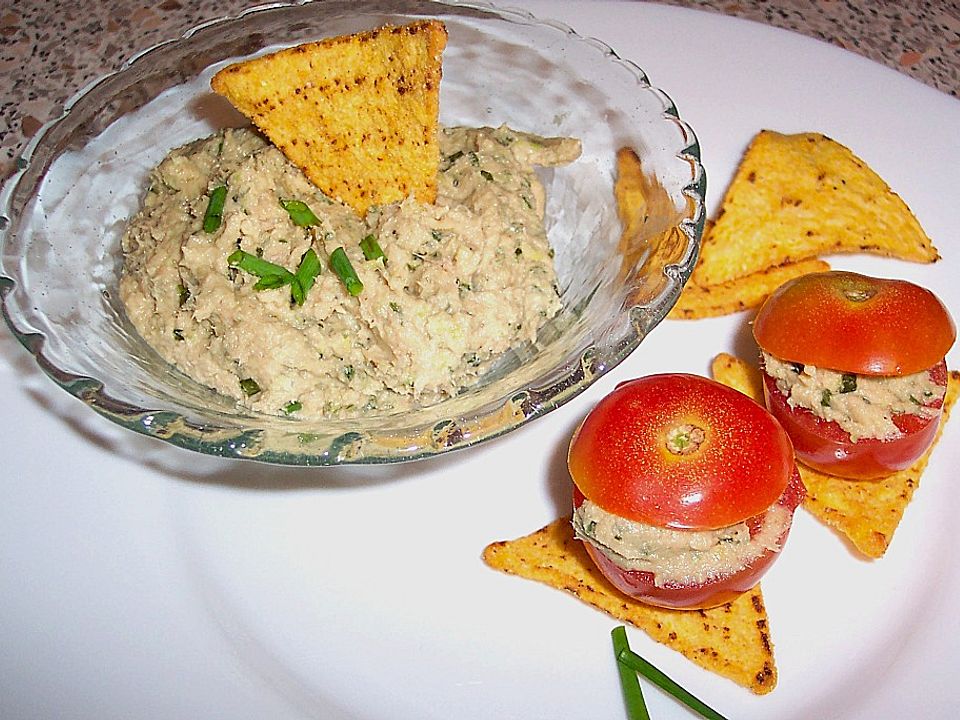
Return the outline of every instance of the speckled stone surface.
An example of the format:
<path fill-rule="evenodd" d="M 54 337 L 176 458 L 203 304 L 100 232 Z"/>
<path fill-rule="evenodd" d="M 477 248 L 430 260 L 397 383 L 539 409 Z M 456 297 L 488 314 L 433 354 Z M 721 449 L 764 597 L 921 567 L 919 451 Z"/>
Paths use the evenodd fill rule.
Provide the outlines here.
<path fill-rule="evenodd" d="M 255 4 L 257 0 L 166 0 L 147 6 L 140 0 L 105 0 L 82 4 L 71 0 L 0 0 L 0 75 L 3 79 L 3 94 L 0 103 L 0 179 L 5 179 L 13 170 L 22 148 L 43 123 L 60 115 L 64 101 L 90 81 L 120 66 L 131 54 L 178 35 L 201 22 L 231 14 Z M 855 0 L 664 0 L 667 4 L 697 8 L 761 22 L 830 42 L 893 68 L 946 93 L 960 98 L 960 4 L 955 0 L 909 0 L 860 2 Z"/>

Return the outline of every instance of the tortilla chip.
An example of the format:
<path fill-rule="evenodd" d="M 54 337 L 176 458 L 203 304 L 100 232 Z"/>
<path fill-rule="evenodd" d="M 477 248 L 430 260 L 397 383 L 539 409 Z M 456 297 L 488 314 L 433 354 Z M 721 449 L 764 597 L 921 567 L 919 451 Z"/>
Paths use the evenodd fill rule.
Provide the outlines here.
<path fill-rule="evenodd" d="M 701 286 L 691 279 L 684 288 L 676 304 L 667 316 L 672 319 L 697 319 L 720 316 L 759 307 L 774 290 L 787 281 L 805 274 L 830 270 L 830 265 L 825 261 L 815 259 L 789 263 L 758 271 L 744 277 L 738 278 L 713 286 Z"/>
<path fill-rule="evenodd" d="M 854 548 L 868 558 L 880 558 L 885 553 L 920 480 L 960 392 L 960 372 L 950 371 L 942 418 L 934 443 L 912 467 L 877 480 L 863 481 L 843 479 L 825 474 L 798 463 L 801 476 L 807 490 L 804 508 L 827 525 L 835 529 L 852 544 Z M 712 372 L 714 378 L 751 396 L 759 402 L 763 402 L 761 374 L 758 369 L 727 354 L 721 354 L 713 361 Z"/>
<path fill-rule="evenodd" d="M 616 590 L 598 571 L 579 541 L 575 539 L 569 518 L 561 518 L 531 534 L 514 540 L 491 543 L 484 551 L 483 558 L 491 568 L 540 582 L 572 594 L 587 603 L 621 621 L 629 623 L 643 630 L 655 640 L 678 651 L 698 665 L 729 679 L 759 694 L 769 693 L 776 686 L 777 676 L 766 610 L 759 585 L 730 603 L 707 610 L 682 611 L 662 609 L 635 602 Z"/>
<path fill-rule="evenodd" d="M 387 26 L 366 32 L 320 40 L 228 66 L 211 79 L 212 90 L 224 96 L 245 115 L 324 193 L 342 201 L 363 215 L 370 206 L 400 201 L 412 194 L 423 203 L 435 202 L 439 167 L 438 118 L 442 52 L 446 44 L 446 28 L 440 21 L 422 21 L 402 26 Z"/>
<path fill-rule="evenodd" d="M 713 359 L 711 366 L 711 374 L 714 379 L 747 395 L 759 403 L 764 404 L 762 376 L 758 368 L 727 353 L 721 353 Z"/>
<path fill-rule="evenodd" d="M 617 212 L 622 228 L 618 250 L 621 256 L 621 277 L 628 278 L 627 283 L 632 289 L 628 302 L 633 305 L 648 305 L 657 301 L 672 281 L 661 269 L 667 266 L 681 263 L 685 260 L 691 244 L 685 230 L 669 221 L 675 216 L 672 200 L 663 186 L 655 176 L 644 174 L 641 161 L 633 149 L 625 147 L 617 151 L 614 191 Z"/>
<path fill-rule="evenodd" d="M 817 132 L 788 135 L 763 130 L 752 140 L 725 195 L 715 226 L 701 247 L 702 261 L 693 275 L 700 286 L 712 286 L 768 268 L 819 256 L 840 253 L 869 253 L 926 263 L 940 259 L 937 251 L 904 201 L 874 172 L 848 148 Z"/>
<path fill-rule="evenodd" d="M 649 216 L 648 202 L 649 184 L 643 175 L 641 163 L 636 153 L 630 148 L 623 147 L 616 154 L 617 173 L 614 188 L 614 194 L 617 211 L 622 227 L 620 250 L 624 257 L 625 266 L 632 266 L 640 249 L 635 247 L 636 241 L 640 236 L 642 227 Z"/>
<path fill-rule="evenodd" d="M 949 375 L 947 393 L 944 400 L 944 413 L 933 445 L 911 467 L 876 481 L 854 481 L 838 478 L 801 466 L 801 476 L 809 492 L 803 506 L 812 514 L 847 537 L 858 551 L 870 558 L 881 558 L 889 546 L 906 508 L 919 485 L 921 476 L 927 465 L 933 448 L 939 440 L 960 391 L 960 372 L 952 371 Z"/>

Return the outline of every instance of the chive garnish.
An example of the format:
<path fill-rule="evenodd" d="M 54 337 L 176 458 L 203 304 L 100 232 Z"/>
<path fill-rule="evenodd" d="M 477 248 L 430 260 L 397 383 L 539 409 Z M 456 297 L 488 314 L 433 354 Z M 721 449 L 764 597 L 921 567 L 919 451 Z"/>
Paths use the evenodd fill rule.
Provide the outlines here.
<path fill-rule="evenodd" d="M 287 403 L 282 410 L 285 414 L 289 415 L 298 411 L 302 409 L 302 403 L 298 400 Z"/>
<path fill-rule="evenodd" d="M 237 267 L 260 278 L 254 286 L 254 290 L 258 291 L 272 289 L 277 289 L 289 284 L 291 288 L 291 296 L 298 305 L 303 305 L 307 293 L 312 287 L 321 269 L 321 263 L 314 250 L 310 247 L 303 255 L 299 266 L 295 274 L 277 264 L 264 260 L 256 255 L 238 249 L 228 256 L 228 264 L 232 267 Z"/>
<path fill-rule="evenodd" d="M 281 205 L 288 213 L 294 224 L 301 227 L 305 227 L 319 225 L 320 221 L 305 202 L 297 200 L 281 200 Z"/>
<path fill-rule="evenodd" d="M 302 293 L 302 298 L 295 297 L 299 305 L 303 305 L 307 293 L 313 287 L 316 278 L 320 272 L 322 267 L 319 258 L 313 249 L 309 248 L 303 255 L 299 266 L 295 274 L 295 281 L 294 285 L 298 285 Z"/>
<path fill-rule="evenodd" d="M 357 296 L 363 291 L 363 285 L 356 273 L 343 247 L 339 247 L 330 254 L 330 267 L 341 280 L 351 296 Z"/>
<path fill-rule="evenodd" d="M 637 674 L 627 666 L 620 661 L 621 654 L 630 650 L 624 626 L 619 626 L 614 628 L 611 634 L 615 656 L 628 720 L 650 720 Z"/>
<path fill-rule="evenodd" d="M 724 716 L 690 693 L 645 659 L 630 650 L 623 626 L 613 629 L 615 651 L 619 669 L 625 667 L 639 674 L 708 720 L 727 720 Z M 617 635 L 622 635 L 622 640 L 617 640 Z"/>
<path fill-rule="evenodd" d="M 254 285 L 254 289 L 257 291 L 272 289 L 277 289 L 291 282 L 289 277 L 276 274 L 272 274 L 264 276 Z"/>
<path fill-rule="evenodd" d="M 856 391 L 857 387 L 857 379 L 855 374 L 848 374 L 846 373 L 841 375 L 840 393 L 842 394 Z"/>
<path fill-rule="evenodd" d="M 208 233 L 212 233 L 219 229 L 222 222 L 224 205 L 227 193 L 227 187 L 222 185 L 217 187 L 211 192 L 203 220 L 203 230 Z"/>
<path fill-rule="evenodd" d="M 239 381 L 240 387 L 244 394 L 249 397 L 257 394 L 261 392 L 261 388 L 255 380 L 251 378 L 244 378 Z"/>
<path fill-rule="evenodd" d="M 254 286 L 254 291 L 260 291 L 280 288 L 288 284 L 292 285 L 295 281 L 294 275 L 283 267 L 241 250 L 236 250 L 228 258 L 228 264 L 233 267 L 237 267 L 260 278 Z"/>
<path fill-rule="evenodd" d="M 823 389 L 821 396 L 821 406 L 825 407 L 829 407 L 831 404 L 832 392 L 828 389 Z"/>
<path fill-rule="evenodd" d="M 360 246 L 366 260 L 374 260 L 385 257 L 383 251 L 376 238 L 373 234 L 369 234 L 360 241 Z"/>
<path fill-rule="evenodd" d="M 286 278 L 288 283 L 293 277 L 292 273 L 281 266 L 261 258 L 253 254 L 238 249 L 232 253 L 227 259 L 230 266 L 237 267 L 249 273 L 261 278 L 265 278 L 273 276 L 278 276 L 282 278 Z"/>

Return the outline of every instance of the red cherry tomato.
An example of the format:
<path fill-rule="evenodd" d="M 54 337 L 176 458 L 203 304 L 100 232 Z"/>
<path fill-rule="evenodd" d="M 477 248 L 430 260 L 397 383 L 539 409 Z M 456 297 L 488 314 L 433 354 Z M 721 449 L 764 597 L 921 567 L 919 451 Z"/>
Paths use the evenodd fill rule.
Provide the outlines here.
<path fill-rule="evenodd" d="M 603 575 L 622 593 L 644 603 L 662 607 L 678 609 L 699 609 L 719 606 L 730 601 L 755 586 L 780 554 L 769 549 L 751 563 L 733 573 L 717 576 L 703 583 L 655 585 L 653 573 L 622 568 L 590 543 L 585 541 L 584 548 Z M 798 472 L 794 469 L 790 482 L 777 502 L 792 512 L 802 501 L 806 493 Z M 761 524 L 762 515 L 746 520 L 752 535 L 756 533 Z M 584 500 L 583 494 L 574 485 L 574 508 L 578 507 Z M 782 549 L 791 529 L 789 523 L 779 538 L 778 544 Z"/>
<path fill-rule="evenodd" d="M 956 338 L 956 328 L 946 308 L 932 292 L 907 281 L 875 278 L 846 271 L 831 271 L 805 275 L 783 284 L 765 302 L 754 320 L 753 333 L 759 347 L 781 359 L 849 373 L 876 375 L 902 375 L 915 373 L 931 367 L 943 359 Z"/>
<path fill-rule="evenodd" d="M 788 436 L 767 410 L 742 393 L 705 377 L 664 373 L 626 382 L 600 401 L 574 434 L 568 454 L 568 466 L 574 482 L 583 494 L 606 511 L 628 519 L 660 527 L 715 530 L 763 513 L 782 495 L 794 471 L 794 455 Z M 683 443 L 686 436 L 687 447 L 678 452 L 677 442 Z"/>
<path fill-rule="evenodd" d="M 763 372 L 764 393 L 768 408 L 783 426 L 792 439 L 797 457 L 801 462 L 820 471 L 852 479 L 876 479 L 911 466 L 933 442 L 939 423 L 941 414 L 928 418 L 910 414 L 894 415 L 892 420 L 903 435 L 893 439 L 861 438 L 853 442 L 849 434 L 835 422 L 824 420 L 806 408 L 789 405 L 786 397 L 779 389 L 774 378 Z M 933 381 L 942 387 L 947 384 L 946 364 L 942 361 L 930 370 Z M 942 400 L 938 399 L 927 406 L 933 408 L 942 408 Z"/>

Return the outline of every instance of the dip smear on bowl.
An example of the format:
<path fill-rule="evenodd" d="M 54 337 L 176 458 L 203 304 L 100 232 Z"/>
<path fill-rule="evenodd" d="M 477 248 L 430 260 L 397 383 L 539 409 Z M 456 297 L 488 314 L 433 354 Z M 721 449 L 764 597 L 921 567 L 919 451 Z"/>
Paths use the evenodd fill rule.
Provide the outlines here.
<path fill-rule="evenodd" d="M 371 208 L 362 219 L 349 207 L 322 194 L 281 152 L 251 129 L 226 130 L 173 151 L 152 173 L 146 199 L 122 238 L 124 264 L 120 287 L 122 301 L 136 329 L 162 356 L 186 374 L 257 411 L 311 418 L 395 412 L 441 400 L 475 381 L 495 358 L 512 346 L 534 339 L 540 326 L 560 309 L 559 290 L 543 222 L 544 192 L 533 168 L 566 164 L 580 156 L 578 139 L 544 138 L 504 128 L 443 128 L 439 134 L 441 155 L 437 202 L 427 205 L 408 198 L 399 203 Z M 287 285 L 264 288 L 263 278 L 229 261 L 237 250 L 294 273 L 312 248 L 321 268 L 300 305 Z M 341 247 L 363 288 L 348 287 L 329 263 Z M 226 187 L 222 210 L 204 227 L 215 189 Z"/>

